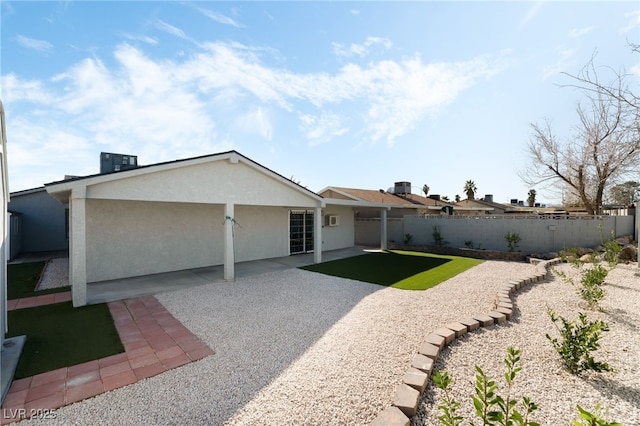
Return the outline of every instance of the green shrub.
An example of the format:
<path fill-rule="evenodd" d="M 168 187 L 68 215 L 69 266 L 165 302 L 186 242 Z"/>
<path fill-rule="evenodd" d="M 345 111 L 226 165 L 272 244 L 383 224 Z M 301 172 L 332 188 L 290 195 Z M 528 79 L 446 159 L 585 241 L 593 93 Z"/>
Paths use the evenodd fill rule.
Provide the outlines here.
<path fill-rule="evenodd" d="M 440 246 L 442 246 L 448 244 L 448 242 L 444 240 L 444 239 L 441 234 L 440 229 L 438 225 L 433 225 L 432 230 L 433 230 L 432 234 L 433 240 L 435 245 Z"/>
<path fill-rule="evenodd" d="M 604 297 L 605 293 L 603 287 L 604 281 L 609 272 L 602 265 L 598 264 L 590 268 L 585 271 L 581 280 L 581 286 L 579 289 L 579 293 L 582 299 L 586 301 L 590 309 L 596 309 L 599 307 L 599 303 Z"/>
<path fill-rule="evenodd" d="M 578 405 L 577 406 L 579 413 L 579 419 L 572 422 L 571 426 L 624 426 L 620 423 L 616 422 L 608 422 L 605 418 L 600 417 L 600 413 L 601 407 L 598 403 L 595 408 L 595 413 L 588 412 Z"/>
<path fill-rule="evenodd" d="M 521 402 L 524 409 L 522 413 L 516 409 L 517 401 L 512 395 L 512 388 L 516 375 L 521 371 L 521 367 L 517 366 L 520 360 L 521 351 L 511 347 L 507 348 L 507 356 L 504 361 L 506 366 L 506 371 L 504 375 L 507 386 L 506 395 L 504 396 L 497 394 L 497 386 L 495 381 L 490 380 L 481 368 L 476 365 L 475 394 L 472 398 L 477 417 L 482 420 L 482 425 L 496 425 L 505 426 L 509 425 L 524 426 L 538 426 L 540 424 L 529 420 L 529 416 L 539 407 L 527 397 L 523 397 Z M 443 426 L 455 426 L 463 424 L 464 418 L 455 413 L 461 404 L 449 396 L 448 390 L 451 380 L 448 373 L 437 371 L 433 379 L 436 386 L 444 392 L 445 396 L 442 403 L 438 407 L 443 414 L 437 418 Z"/>
<path fill-rule="evenodd" d="M 504 237 L 507 242 L 509 251 L 513 252 L 517 249 L 518 245 L 521 240 L 521 238 L 518 233 L 512 232 L 508 232 L 508 233 L 504 235 Z"/>
<path fill-rule="evenodd" d="M 552 310 L 548 309 L 549 317 L 560 334 L 560 339 L 551 337 L 548 333 L 546 336 L 561 357 L 564 365 L 573 374 L 579 374 L 584 371 L 590 370 L 598 372 L 614 370 L 605 362 L 594 361 L 591 353 L 600 347 L 599 340 L 601 332 L 610 330 L 605 322 L 599 320 L 587 322 L 586 314 L 579 312 L 579 323 L 574 321 L 569 321 L 562 317 L 557 317 Z M 558 321 L 562 323 L 562 329 L 557 325 Z"/>

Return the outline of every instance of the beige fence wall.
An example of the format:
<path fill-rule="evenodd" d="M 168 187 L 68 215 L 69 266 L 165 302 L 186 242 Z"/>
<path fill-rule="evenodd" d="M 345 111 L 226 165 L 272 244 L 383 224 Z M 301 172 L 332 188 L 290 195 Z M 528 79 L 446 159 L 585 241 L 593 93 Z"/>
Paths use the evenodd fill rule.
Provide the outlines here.
<path fill-rule="evenodd" d="M 407 233 L 411 235 L 410 243 L 418 245 L 430 245 L 434 243 L 432 227 L 437 226 L 442 237 L 449 247 L 466 247 L 465 242 L 471 241 L 475 248 L 506 251 L 508 246 L 504 236 L 509 232 L 517 233 L 521 238 L 518 249 L 524 252 L 548 252 L 573 247 L 594 247 L 600 244 L 602 238 L 607 239 L 613 234 L 617 237 L 635 234 L 634 216 L 572 216 L 553 218 L 545 218 L 538 216 L 508 216 L 496 215 L 477 217 L 455 215 L 451 216 L 406 216 L 402 219 L 389 220 L 388 237 L 390 242 L 404 243 Z M 356 244 L 373 245 L 379 244 L 380 228 L 379 220 L 357 221 L 356 222 Z"/>

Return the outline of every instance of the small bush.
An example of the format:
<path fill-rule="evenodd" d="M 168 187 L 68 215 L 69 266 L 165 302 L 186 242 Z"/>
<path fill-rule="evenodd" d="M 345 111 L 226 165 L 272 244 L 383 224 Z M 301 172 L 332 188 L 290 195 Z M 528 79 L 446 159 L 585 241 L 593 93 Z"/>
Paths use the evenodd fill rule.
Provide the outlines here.
<path fill-rule="evenodd" d="M 448 244 L 448 242 L 444 240 L 444 239 L 441 234 L 440 229 L 438 225 L 433 225 L 432 229 L 433 229 L 432 235 L 433 239 L 435 245 L 440 246 L 442 246 Z"/>
<path fill-rule="evenodd" d="M 590 370 L 598 372 L 614 370 L 605 362 L 594 361 L 591 353 L 600 347 L 599 340 L 601 332 L 609 330 L 608 325 L 604 322 L 600 320 L 588 322 L 584 313 L 579 313 L 579 323 L 572 321 L 571 322 L 562 317 L 557 317 L 552 310 L 548 309 L 549 317 L 560 334 L 560 339 L 551 337 L 548 333 L 546 336 L 561 357 L 564 365 L 573 374 L 579 374 L 584 371 Z M 556 324 L 561 321 L 562 329 Z"/>
<path fill-rule="evenodd" d="M 527 397 L 522 397 L 521 404 L 524 409 L 522 413 L 516 409 L 517 401 L 512 395 L 512 388 L 516 375 L 522 370 L 518 365 L 520 359 L 521 351 L 510 347 L 507 350 L 507 356 L 504 361 L 506 366 L 506 371 L 504 375 L 507 386 L 506 395 L 497 395 L 497 384 L 488 378 L 482 369 L 476 365 L 475 395 L 472 399 L 476 412 L 476 416 L 481 419 L 483 425 L 498 425 L 539 426 L 537 422 L 529 421 L 529 416 L 539 407 Z M 444 392 L 445 396 L 442 403 L 438 407 L 443 414 L 438 418 L 443 426 L 459 426 L 465 419 L 455 413 L 461 404 L 449 396 L 447 387 L 452 383 L 448 373 L 437 371 L 433 379 L 436 386 Z"/>
<path fill-rule="evenodd" d="M 599 303 L 604 297 L 605 293 L 602 287 L 605 279 L 608 274 L 608 270 L 601 265 L 597 264 L 591 268 L 587 269 L 581 280 L 582 285 L 579 290 L 579 293 L 582 299 L 586 301 L 590 309 L 596 309 L 599 307 Z"/>
<path fill-rule="evenodd" d="M 616 422 L 609 422 L 604 418 L 600 416 L 601 405 L 597 403 L 594 413 L 587 411 L 578 405 L 577 406 L 579 413 L 579 419 L 572 422 L 571 426 L 624 426 L 620 423 Z"/>
<path fill-rule="evenodd" d="M 513 252 L 517 249 L 518 245 L 521 240 L 521 238 L 518 233 L 512 232 L 508 232 L 508 233 L 504 235 L 504 237 L 507 242 L 509 251 Z"/>
<path fill-rule="evenodd" d="M 406 233 L 404 239 L 404 244 L 407 245 L 410 243 L 413 237 L 413 235 L 409 233 Z"/>

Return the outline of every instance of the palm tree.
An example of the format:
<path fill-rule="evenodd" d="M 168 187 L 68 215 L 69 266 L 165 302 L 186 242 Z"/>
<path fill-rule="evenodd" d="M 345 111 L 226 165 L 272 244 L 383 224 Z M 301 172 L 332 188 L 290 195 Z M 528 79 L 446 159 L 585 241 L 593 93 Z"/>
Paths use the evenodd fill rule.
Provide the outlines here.
<path fill-rule="evenodd" d="M 529 207 L 533 207 L 534 206 L 537 193 L 535 189 L 530 189 L 528 193 L 528 196 L 527 200 Z"/>
<path fill-rule="evenodd" d="M 423 193 L 424 191 L 425 197 L 428 196 L 428 193 L 430 189 L 428 185 L 426 184 L 424 184 L 422 188 Z"/>
<path fill-rule="evenodd" d="M 461 198 L 459 194 L 456 194 L 455 196 L 455 200 L 456 204 L 458 202 L 460 202 Z"/>
<path fill-rule="evenodd" d="M 474 200 L 475 193 L 477 190 L 477 188 L 474 181 L 472 180 L 467 180 L 464 186 L 464 190 L 467 196 L 467 199 L 472 200 Z"/>

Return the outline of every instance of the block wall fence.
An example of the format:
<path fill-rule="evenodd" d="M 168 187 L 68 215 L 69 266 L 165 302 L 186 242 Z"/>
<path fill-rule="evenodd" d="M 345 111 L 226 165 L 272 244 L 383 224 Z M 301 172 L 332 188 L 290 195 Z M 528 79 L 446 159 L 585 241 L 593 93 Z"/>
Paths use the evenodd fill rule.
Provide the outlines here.
<path fill-rule="evenodd" d="M 433 245 L 433 227 L 437 226 L 447 247 L 460 248 L 466 247 L 465 242 L 471 241 L 474 247 L 488 250 L 507 251 L 508 246 L 504 236 L 509 232 L 517 233 L 521 238 L 517 250 L 528 253 L 552 252 L 571 247 L 594 247 L 600 244 L 602 239 L 610 239 L 612 234 L 616 237 L 636 235 L 636 221 L 634 216 L 577 216 L 557 217 L 493 215 L 487 216 L 435 215 L 408 215 L 400 219 L 387 219 L 388 242 L 404 243 L 407 234 L 411 235 L 410 245 Z M 355 221 L 356 245 L 378 245 L 380 240 L 380 219 L 365 219 Z"/>

